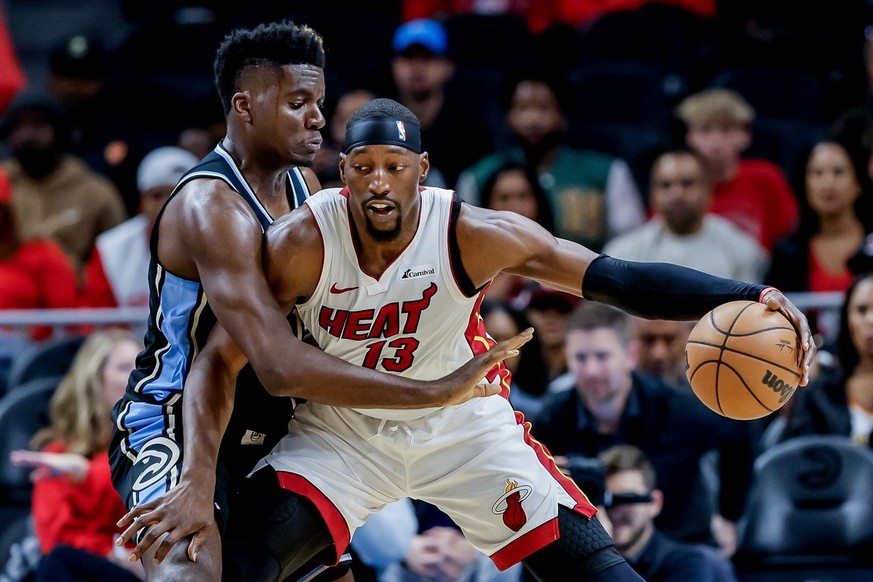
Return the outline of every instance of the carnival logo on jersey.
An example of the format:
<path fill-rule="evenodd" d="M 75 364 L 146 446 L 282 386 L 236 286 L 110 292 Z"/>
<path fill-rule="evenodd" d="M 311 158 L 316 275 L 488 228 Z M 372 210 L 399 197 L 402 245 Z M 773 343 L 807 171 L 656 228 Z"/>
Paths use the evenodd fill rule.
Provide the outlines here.
<path fill-rule="evenodd" d="M 407 268 L 400 277 L 402 279 L 411 279 L 435 275 L 436 273 L 435 267 L 432 263 L 423 265 Z"/>
<path fill-rule="evenodd" d="M 407 135 L 404 123 L 400 120 L 396 120 L 396 123 L 398 131 L 398 135 L 399 139 L 405 142 L 407 139 Z"/>
<path fill-rule="evenodd" d="M 492 513 L 495 515 L 502 515 L 503 522 L 511 530 L 517 532 L 524 526 L 527 521 L 527 517 L 522 506 L 522 502 L 532 493 L 532 487 L 514 480 L 506 479 L 506 486 L 504 492 L 495 502 L 492 507 Z"/>
<path fill-rule="evenodd" d="M 180 451 L 177 443 L 165 437 L 158 437 L 148 442 L 138 454 L 135 463 L 135 471 L 140 473 L 132 487 L 133 491 L 141 491 L 154 484 L 166 476 L 176 465 L 180 457 Z M 136 465 L 146 465 L 137 471 Z"/>

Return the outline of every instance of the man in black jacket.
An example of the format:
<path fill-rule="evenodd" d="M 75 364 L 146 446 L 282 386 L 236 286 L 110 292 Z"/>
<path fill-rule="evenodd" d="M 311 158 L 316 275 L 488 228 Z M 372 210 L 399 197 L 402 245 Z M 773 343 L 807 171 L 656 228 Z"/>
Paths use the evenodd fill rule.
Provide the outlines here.
<path fill-rule="evenodd" d="M 567 360 L 574 389 L 553 393 L 533 422 L 532 435 L 557 456 L 580 455 L 592 458 L 615 444 L 632 444 L 642 449 L 652 462 L 659 477 L 659 487 L 664 493 L 664 508 L 656 522 L 659 528 L 672 537 L 688 542 L 713 542 L 712 522 L 732 524 L 741 515 L 751 479 L 754 456 L 749 424 L 720 417 L 706 409 L 690 392 L 682 394 L 659 379 L 636 372 L 638 346 L 633 333 L 634 320 L 621 310 L 592 302 L 584 302 L 567 320 L 566 343 Z M 718 450 L 720 473 L 712 486 L 701 469 L 701 459 L 712 450 Z M 728 524 L 726 539 L 719 535 L 718 540 L 725 551 L 731 554 L 735 541 L 734 529 Z M 714 507 L 714 489 L 718 489 L 718 506 Z"/>

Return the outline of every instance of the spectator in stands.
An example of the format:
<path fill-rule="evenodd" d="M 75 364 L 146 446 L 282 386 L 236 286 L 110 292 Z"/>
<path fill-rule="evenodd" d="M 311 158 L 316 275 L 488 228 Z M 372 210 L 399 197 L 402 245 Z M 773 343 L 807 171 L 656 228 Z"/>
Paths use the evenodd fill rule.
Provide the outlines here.
<path fill-rule="evenodd" d="M 613 527 L 612 536 L 620 552 L 644 579 L 653 582 L 736 582 L 736 577 L 730 562 L 711 547 L 674 541 L 660 531 L 653 522 L 663 509 L 664 495 L 657 487 L 656 473 L 651 463 L 640 449 L 631 445 L 616 445 L 605 450 L 598 456 L 605 468 L 605 479 L 608 498 L 607 512 Z"/>
<path fill-rule="evenodd" d="M 832 141 L 821 141 L 812 148 L 805 165 L 805 194 L 800 227 L 794 235 L 779 242 L 774 250 L 771 270 L 768 281 L 779 288 L 788 291 L 844 291 L 853 278 L 846 262 L 863 243 L 866 234 L 873 229 L 873 199 L 863 165 L 857 163 L 842 144 Z"/>
<path fill-rule="evenodd" d="M 376 97 L 371 91 L 361 88 L 348 91 L 339 97 L 327 124 L 327 131 L 322 132 L 324 140 L 315 157 L 313 168 L 323 188 L 344 187 L 339 172 L 339 165 L 340 155 L 344 148 L 346 122 L 356 110 Z"/>
<path fill-rule="evenodd" d="M 97 236 L 94 250 L 87 265 L 82 305 L 89 307 L 132 307 L 147 306 L 149 297 L 148 272 L 150 254 L 149 241 L 152 227 L 164 203 L 183 174 L 197 164 L 197 158 L 188 151 L 177 147 L 167 146 L 152 151 L 141 161 L 137 174 L 137 187 L 140 193 L 140 214 Z"/>
<path fill-rule="evenodd" d="M 549 379 L 547 366 L 539 340 L 539 334 L 534 334 L 533 338 L 520 349 L 520 355 L 504 362 L 512 377 L 510 401 L 514 409 L 521 412 L 528 418 L 534 417 L 541 407 L 545 397 Z M 499 302 L 487 300 L 482 303 L 481 314 L 489 334 L 495 341 L 499 342 L 512 337 L 532 326 L 522 312 Z"/>
<path fill-rule="evenodd" d="M 121 112 L 129 106 L 121 99 L 115 99 L 108 94 L 107 83 L 109 59 L 101 41 L 92 35 L 75 33 L 64 38 L 53 47 L 49 55 L 49 69 L 48 86 L 51 93 L 61 105 L 70 128 L 70 153 L 80 158 L 93 170 L 111 179 L 122 194 L 126 205 L 126 213 L 133 215 L 136 211 L 137 200 L 134 181 L 137 163 L 143 154 L 124 132 Z"/>
<path fill-rule="evenodd" d="M 480 205 L 485 208 L 515 212 L 538 223 L 550 232 L 554 231 L 552 214 L 550 204 L 534 173 L 524 166 L 514 161 L 508 161 L 491 175 L 483 185 Z M 529 279 L 508 273 L 499 273 L 488 287 L 487 294 L 488 299 L 503 301 L 521 309 L 527 303 L 530 291 L 539 287 Z"/>
<path fill-rule="evenodd" d="M 463 172 L 457 183 L 458 194 L 465 200 L 474 204 L 481 202 L 484 185 L 490 176 L 509 161 L 533 168 L 548 198 L 555 221 L 554 231 L 557 236 L 577 242 L 597 251 L 611 238 L 645 222 L 645 208 L 627 162 L 602 153 L 570 147 L 565 142 L 567 121 L 564 113 L 567 90 L 562 79 L 541 68 L 524 68 L 512 73 L 507 80 L 502 97 L 508 127 L 521 147 L 502 150 L 481 160 Z"/>
<path fill-rule="evenodd" d="M 49 96 L 31 93 L 24 93 L 16 97 L 0 127 L 0 135 L 7 140 L 13 157 L 1 164 L 8 174 L 14 190 L 13 206 L 23 238 L 50 238 L 59 244 L 79 273 L 89 257 L 96 238 L 99 234 L 121 223 L 127 216 L 118 190 L 109 180 L 89 169 L 82 160 L 68 153 L 69 128 L 56 101 Z"/>
<path fill-rule="evenodd" d="M 707 212 L 713 195 L 700 158 L 691 152 L 671 151 L 658 156 L 652 165 L 649 197 L 653 216 L 647 223 L 610 241 L 604 248 L 605 253 L 613 257 L 627 260 L 675 263 L 722 277 L 757 283 L 762 281 L 769 264 L 769 257 L 757 241 L 720 216 Z"/>
<path fill-rule="evenodd" d="M 523 311 L 524 315 L 535 329 L 545 364 L 549 382 L 567 372 L 567 364 L 565 347 L 566 327 L 566 321 L 569 315 L 579 303 L 579 297 L 549 288 L 540 287 L 535 289 L 529 294 L 529 299 Z"/>
<path fill-rule="evenodd" d="M 870 180 L 866 178 L 864 164 L 852 158 L 848 149 L 839 143 L 825 140 L 818 143 L 813 147 L 806 161 L 804 178 L 805 194 L 802 206 L 800 227 L 795 234 L 779 242 L 774 249 L 771 271 L 767 278 L 768 282 L 787 291 L 810 291 L 815 292 L 844 291 L 853 279 L 847 263 L 863 242 L 867 233 L 873 231 L 873 195 L 870 188 Z M 838 324 L 834 312 L 814 311 L 809 314 L 815 330 L 828 342 L 836 336 Z"/>
<path fill-rule="evenodd" d="M 443 185 L 432 181 L 433 186 L 453 187 L 461 171 L 491 151 L 492 141 L 489 128 L 465 102 L 459 103 L 446 92 L 446 85 L 454 74 L 454 64 L 449 55 L 448 35 L 442 24 L 434 20 L 421 19 L 403 23 L 395 32 L 392 45 L 394 55 L 391 65 L 397 100 L 412 111 L 420 119 L 422 148 L 439 162 L 438 169 L 443 179 Z M 431 166 L 430 177 L 434 180 L 434 166 Z"/>
<path fill-rule="evenodd" d="M 656 468 L 665 506 L 655 522 L 662 531 L 675 539 L 691 542 L 713 542 L 713 525 L 723 525 L 718 515 L 730 526 L 741 516 L 752 475 L 753 447 L 747 424 L 719 417 L 707 409 L 689 392 L 681 393 L 658 379 L 637 373 L 638 345 L 634 339 L 632 316 L 606 305 L 584 300 L 568 319 L 566 326 L 566 354 L 572 388 L 550 394 L 541 412 L 532 422 L 532 434 L 556 456 L 579 455 L 595 457 L 613 444 L 632 444 L 643 450 Z M 718 507 L 712 507 L 711 490 L 705 485 L 700 458 L 713 449 L 720 453 Z M 720 529 L 718 541 L 726 554 L 732 552 L 736 542 L 735 527 Z"/>
<path fill-rule="evenodd" d="M 640 372 L 659 378 L 668 384 L 687 393 L 688 385 L 685 373 L 685 345 L 695 322 L 689 321 L 653 320 L 638 318 L 634 327 L 634 334 L 639 350 L 636 369 Z"/>
<path fill-rule="evenodd" d="M 76 306 L 77 285 L 75 272 L 70 262 L 60 248 L 50 240 L 35 239 L 25 240 L 20 231 L 12 202 L 12 188 L 5 172 L 0 168 L 0 309 L 70 308 Z M 51 330 L 44 328 L 35 328 L 30 332 L 35 339 L 41 339 L 47 336 Z M 0 344 L 4 343 L 0 332 Z M 5 350 L 0 346 L 0 355 Z"/>
<path fill-rule="evenodd" d="M 793 232 L 798 223 L 798 203 L 781 169 L 768 161 L 755 159 L 742 159 L 741 155 L 751 144 L 755 111 L 741 96 L 729 89 L 706 89 L 688 97 L 678 105 L 677 114 L 686 127 L 685 139 L 688 146 L 700 155 L 705 167 L 707 177 L 714 186 L 714 193 L 710 211 L 726 218 L 753 237 L 768 251 L 772 250 L 775 242 Z"/>
<path fill-rule="evenodd" d="M 873 430 L 873 271 L 868 271 L 857 276 L 847 288 L 839 316 L 840 324 L 836 347 L 838 366 L 830 370 L 826 369 L 805 388 L 796 393 L 790 404 L 785 427 L 778 441 L 809 434 L 829 434 L 844 435 L 865 446 L 872 446 L 871 437 Z"/>
<path fill-rule="evenodd" d="M 135 581 L 143 577 L 141 566 L 127 561 L 125 551 L 115 554 L 114 536 L 121 532 L 115 523 L 126 511 L 111 483 L 107 453 L 111 432 L 110 409 L 123 393 L 141 343 L 127 332 L 119 330 L 95 332 L 85 341 L 52 398 L 50 410 L 51 424 L 32 438 L 33 451 L 13 451 L 11 460 L 16 465 L 33 468 L 34 487 L 32 509 L 36 531 L 44 557 L 37 574 L 37 580 Z"/>

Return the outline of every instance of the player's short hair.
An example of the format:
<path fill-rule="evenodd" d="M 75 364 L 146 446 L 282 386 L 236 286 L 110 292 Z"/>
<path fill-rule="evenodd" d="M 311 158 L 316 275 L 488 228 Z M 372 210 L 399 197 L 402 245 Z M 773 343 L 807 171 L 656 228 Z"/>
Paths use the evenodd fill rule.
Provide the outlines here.
<path fill-rule="evenodd" d="M 633 445 L 619 444 L 608 448 L 599 454 L 598 458 L 603 464 L 606 478 L 608 478 L 620 472 L 629 471 L 641 471 L 646 488 L 650 491 L 656 489 L 656 474 L 653 465 L 642 450 Z"/>
<path fill-rule="evenodd" d="M 628 313 L 609 305 L 588 300 L 583 300 L 579 305 L 568 317 L 565 323 L 567 333 L 574 331 L 591 331 L 605 328 L 613 330 L 622 344 L 626 345 L 632 341 L 634 336 L 634 320 Z"/>
<path fill-rule="evenodd" d="M 755 117 L 755 112 L 751 105 L 740 95 L 734 91 L 722 88 L 715 88 L 702 91 L 685 98 L 678 106 L 676 110 L 677 115 L 687 126 L 711 122 L 725 122 L 746 125 L 751 124 Z"/>
<path fill-rule="evenodd" d="M 311 28 L 305 25 L 297 25 L 290 21 L 262 24 L 252 29 L 237 29 L 226 35 L 217 52 L 214 64 L 215 84 L 226 114 L 230 111 L 232 95 L 237 91 L 240 77 L 243 72 L 252 67 L 272 67 L 276 69 L 286 65 L 310 65 L 321 68 L 325 67 L 325 54 L 322 37 Z"/>

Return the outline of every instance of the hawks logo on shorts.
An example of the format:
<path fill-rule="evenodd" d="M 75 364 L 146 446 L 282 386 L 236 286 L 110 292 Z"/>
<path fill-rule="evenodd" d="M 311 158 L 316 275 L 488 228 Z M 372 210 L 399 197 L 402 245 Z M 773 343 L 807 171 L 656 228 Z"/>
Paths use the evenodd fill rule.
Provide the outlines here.
<path fill-rule="evenodd" d="M 164 436 L 150 440 L 137 456 L 135 465 L 145 465 L 132 487 L 133 491 L 141 491 L 163 478 L 169 471 L 175 467 L 180 457 L 180 450 L 176 443 Z"/>
<path fill-rule="evenodd" d="M 505 491 L 495 502 L 492 507 L 492 513 L 495 515 L 502 515 L 503 522 L 510 529 L 517 532 L 524 526 L 527 521 L 527 517 L 522 506 L 522 502 L 531 494 L 532 490 L 531 486 L 525 484 L 519 485 L 520 482 L 507 479 Z"/>

